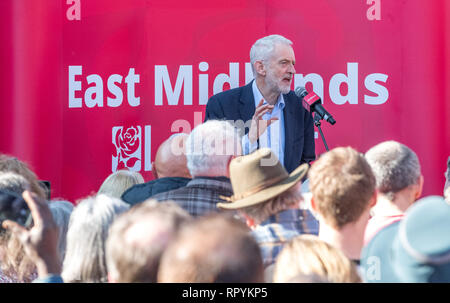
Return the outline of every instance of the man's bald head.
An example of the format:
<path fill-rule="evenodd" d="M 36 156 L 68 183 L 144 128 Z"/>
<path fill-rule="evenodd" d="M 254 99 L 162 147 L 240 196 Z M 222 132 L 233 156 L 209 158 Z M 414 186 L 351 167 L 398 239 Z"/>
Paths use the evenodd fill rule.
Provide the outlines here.
<path fill-rule="evenodd" d="M 172 177 L 179 177 L 192 178 L 187 167 L 187 162 L 185 152 L 185 142 L 188 136 L 187 134 L 182 133 L 180 134 L 173 135 L 161 144 L 158 149 L 155 158 L 155 160 L 152 164 L 152 171 L 155 177 L 155 178 Z"/>

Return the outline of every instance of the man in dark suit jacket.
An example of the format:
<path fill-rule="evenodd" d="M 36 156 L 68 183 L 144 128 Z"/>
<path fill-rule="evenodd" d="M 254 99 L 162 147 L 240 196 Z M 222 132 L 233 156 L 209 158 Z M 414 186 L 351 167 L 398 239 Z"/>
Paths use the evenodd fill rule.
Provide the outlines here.
<path fill-rule="evenodd" d="M 252 46 L 250 57 L 255 80 L 244 86 L 216 94 L 209 99 L 206 108 L 205 121 L 213 119 L 241 120 L 245 123 L 251 121 L 244 130 L 243 145 L 244 154 L 252 152 L 255 148 L 264 147 L 271 148 L 283 164 L 287 171 L 291 172 L 301 164 L 315 160 L 314 130 L 312 115 L 302 107 L 300 98 L 296 96 L 294 92 L 290 90 L 292 80 L 295 74 L 295 56 L 291 46 L 292 42 L 279 35 L 272 35 L 260 39 Z M 269 131 L 272 123 L 280 119 L 277 131 L 273 132 Z M 262 143 L 260 138 L 272 132 L 272 137 Z M 247 150 L 246 145 L 250 146 Z"/>
<path fill-rule="evenodd" d="M 155 178 L 154 180 L 141 184 L 135 185 L 128 189 L 122 194 L 121 199 L 131 205 L 137 204 L 142 202 L 157 194 L 186 186 L 189 181 L 191 181 L 191 176 L 187 167 L 187 160 L 184 151 L 184 146 L 188 135 L 182 133 L 175 136 L 172 136 L 163 142 L 159 147 L 155 156 L 155 160 L 152 164 L 152 172 Z"/>

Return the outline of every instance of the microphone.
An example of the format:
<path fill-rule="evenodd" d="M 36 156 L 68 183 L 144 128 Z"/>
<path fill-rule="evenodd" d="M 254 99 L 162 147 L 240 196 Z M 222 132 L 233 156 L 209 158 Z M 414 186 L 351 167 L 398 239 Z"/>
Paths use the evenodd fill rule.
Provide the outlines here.
<path fill-rule="evenodd" d="M 332 115 L 328 113 L 322 105 L 321 100 L 319 96 L 313 92 L 309 93 L 305 88 L 300 86 L 295 89 L 295 93 L 298 97 L 302 99 L 302 103 L 304 108 L 309 112 L 313 112 L 321 118 L 333 125 L 337 122 L 336 121 L 332 116 Z"/>

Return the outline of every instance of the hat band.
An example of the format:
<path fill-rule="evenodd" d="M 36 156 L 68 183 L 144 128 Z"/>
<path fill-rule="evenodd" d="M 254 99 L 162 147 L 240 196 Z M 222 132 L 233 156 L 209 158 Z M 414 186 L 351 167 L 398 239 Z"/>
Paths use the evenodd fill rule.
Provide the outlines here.
<path fill-rule="evenodd" d="M 279 176 L 274 178 L 266 180 L 266 181 L 251 189 L 239 194 L 231 196 L 232 197 L 225 197 L 221 196 L 221 198 L 230 202 L 234 202 L 234 201 L 243 199 L 248 197 L 277 183 L 287 178 L 286 176 Z"/>

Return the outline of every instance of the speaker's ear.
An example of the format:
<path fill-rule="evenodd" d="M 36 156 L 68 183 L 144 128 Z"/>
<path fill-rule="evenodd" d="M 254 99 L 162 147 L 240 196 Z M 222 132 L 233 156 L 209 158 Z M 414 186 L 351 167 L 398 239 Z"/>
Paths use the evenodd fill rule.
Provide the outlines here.
<path fill-rule="evenodd" d="M 266 74 L 266 68 L 262 60 L 258 60 L 256 61 L 255 62 L 255 70 L 257 74 L 261 76 L 265 76 Z"/>
<path fill-rule="evenodd" d="M 419 199 L 422 194 L 423 189 L 424 179 L 423 175 L 422 174 L 419 178 L 418 184 L 417 185 L 417 189 L 415 194 L 415 198 L 416 200 Z"/>

